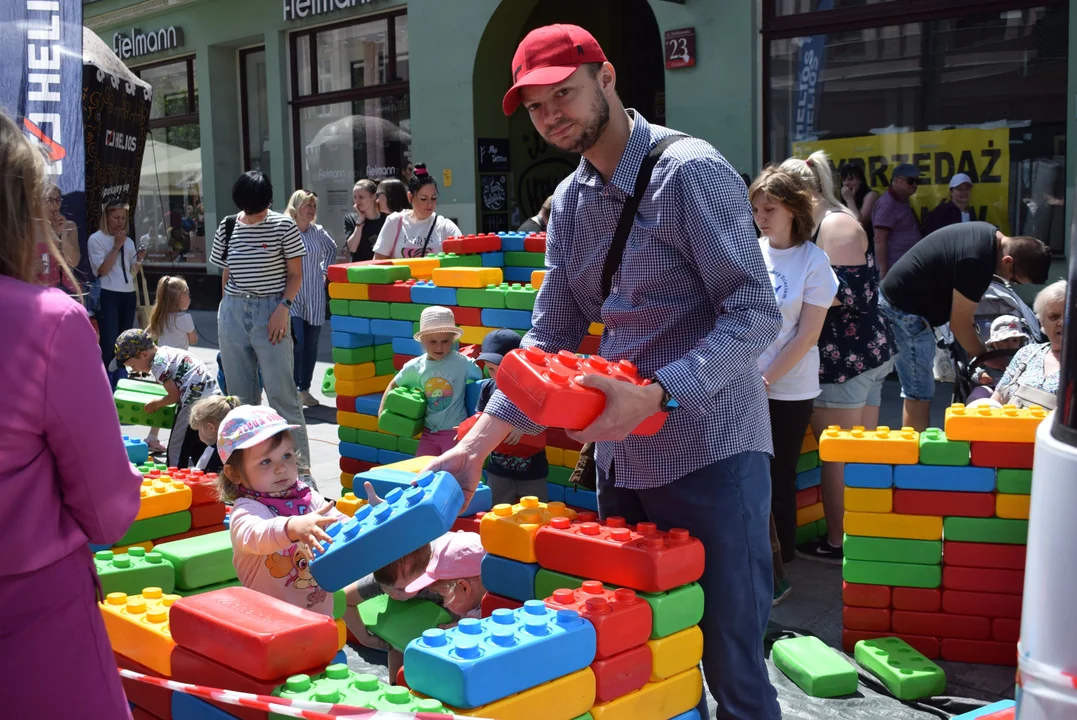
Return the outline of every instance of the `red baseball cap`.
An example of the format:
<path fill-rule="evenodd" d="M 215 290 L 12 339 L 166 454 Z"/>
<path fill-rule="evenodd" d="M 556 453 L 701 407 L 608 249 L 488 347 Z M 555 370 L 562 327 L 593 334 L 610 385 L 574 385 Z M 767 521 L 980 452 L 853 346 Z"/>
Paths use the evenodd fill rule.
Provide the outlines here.
<path fill-rule="evenodd" d="M 524 87 L 553 85 L 563 81 L 584 64 L 591 63 L 605 63 L 607 59 L 600 45 L 588 31 L 576 25 L 560 24 L 541 27 L 530 32 L 519 45 L 513 59 L 512 66 L 513 85 L 503 99 L 503 112 L 510 116 L 520 105 L 520 89 Z"/>

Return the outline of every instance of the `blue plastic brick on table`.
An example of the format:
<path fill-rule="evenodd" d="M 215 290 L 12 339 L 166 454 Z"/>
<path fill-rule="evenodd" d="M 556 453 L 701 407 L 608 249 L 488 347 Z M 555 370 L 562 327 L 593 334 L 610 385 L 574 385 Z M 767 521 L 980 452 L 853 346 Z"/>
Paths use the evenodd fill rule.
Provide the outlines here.
<path fill-rule="evenodd" d="M 904 489 L 969 492 L 991 492 L 995 490 L 995 469 L 969 466 L 957 466 L 902 465 L 894 467 L 894 487 Z"/>
<path fill-rule="evenodd" d="M 425 353 L 421 344 L 410 335 L 407 337 L 394 337 L 391 342 L 394 354 L 406 355 L 416 357 Z"/>
<path fill-rule="evenodd" d="M 484 267 L 504 267 L 504 257 L 503 252 L 491 252 L 479 254 Z"/>
<path fill-rule="evenodd" d="M 329 665 L 338 664 L 347 664 L 347 656 L 344 650 L 342 649 L 337 653 L 329 664 Z"/>
<path fill-rule="evenodd" d="M 355 412 L 367 415 L 377 416 L 380 402 L 382 397 L 382 393 L 371 394 L 357 397 L 355 403 Z"/>
<path fill-rule="evenodd" d="M 985 706 L 973 711 L 968 712 L 952 718 L 950 720 L 975 720 L 982 717 L 1011 708 L 1015 706 L 1015 700 L 1003 700 Z"/>
<path fill-rule="evenodd" d="M 477 405 L 480 394 L 480 384 L 477 382 L 467 383 L 465 389 L 465 409 L 468 416 L 474 415 L 477 411 Z"/>
<path fill-rule="evenodd" d="M 327 591 L 334 592 L 413 551 L 449 531 L 463 502 L 463 493 L 457 481 L 448 473 L 422 473 L 417 479 L 417 485 L 404 491 L 396 488 L 385 495 L 384 502 L 376 506 L 367 505 L 359 508 L 354 517 L 338 522 L 325 530 L 334 541 L 310 562 L 310 569 L 319 586 Z"/>
<path fill-rule="evenodd" d="M 673 717 L 671 720 L 701 720 L 700 717 L 699 712 L 697 708 L 694 708 L 686 712 Z"/>
<path fill-rule="evenodd" d="M 178 692 L 174 692 L 172 698 L 172 720 L 235 720 L 235 716 L 197 697 Z"/>
<path fill-rule="evenodd" d="M 844 484 L 848 487 L 871 488 L 888 488 L 894 485 L 894 468 L 890 465 L 878 464 L 846 463 L 844 467 Z"/>
<path fill-rule="evenodd" d="M 501 236 L 502 252 L 518 251 L 525 251 L 524 242 L 527 235 L 524 233 L 517 233 L 499 233 Z"/>
<path fill-rule="evenodd" d="M 359 334 L 341 331 L 333 331 L 331 334 L 331 343 L 333 347 L 349 349 L 370 346 L 373 342 L 373 336 L 366 334 Z M 330 323 L 332 325 L 332 319 Z"/>
<path fill-rule="evenodd" d="M 550 610 L 541 600 L 530 600 L 516 610 L 499 609 L 481 620 L 466 618 L 450 630 L 430 629 L 408 645 L 404 653 L 405 681 L 414 691 L 437 698 L 446 704 L 461 708 L 474 708 L 542 684 L 589 666 L 594 660 L 596 645 L 595 627 L 571 610 Z"/>
<path fill-rule="evenodd" d="M 482 310 L 481 317 L 483 325 L 487 327 L 504 328 L 528 330 L 532 327 L 531 321 L 532 315 L 531 311 L 486 308 Z"/>
<path fill-rule="evenodd" d="M 821 484 L 821 468 L 817 467 L 796 474 L 796 490 L 801 490 L 812 487 L 817 486 Z"/>
<path fill-rule="evenodd" d="M 89 547 L 92 553 L 95 553 L 102 550 L 107 550 L 111 549 L 112 545 L 110 544 L 99 544 L 89 543 Z"/>
<path fill-rule="evenodd" d="M 335 332 L 341 332 L 369 336 L 371 332 L 370 320 L 365 318 L 359 318 L 347 316 L 333 315 L 330 319 L 331 330 Z M 356 345 L 359 347 L 364 345 Z"/>
<path fill-rule="evenodd" d="M 371 321 L 371 329 L 374 333 L 387 335 L 395 338 L 399 337 L 412 338 L 414 334 L 411 322 L 402 320 L 392 320 L 376 319 Z"/>
<path fill-rule="evenodd" d="M 129 460 L 136 465 L 144 464 L 148 459 L 149 455 L 148 446 L 144 440 L 139 438 L 134 438 L 124 435 L 123 439 Z"/>
<path fill-rule="evenodd" d="M 565 487 L 554 483 L 547 483 L 548 502 L 564 502 L 565 496 Z"/>
<path fill-rule="evenodd" d="M 423 304 L 444 305 L 453 306 L 457 304 L 455 288 L 439 287 L 434 285 L 432 281 L 424 280 L 419 280 L 411 287 L 411 299 L 413 303 Z"/>
<path fill-rule="evenodd" d="M 537 563 L 525 563 L 505 558 L 489 553 L 484 556 L 481 566 L 482 584 L 487 591 L 523 602 L 535 599 L 535 578 L 539 567 Z"/>
<path fill-rule="evenodd" d="M 382 465 L 405 461 L 414 458 L 415 456 L 400 452 L 383 449 L 379 449 L 377 453 L 377 463 Z"/>
<path fill-rule="evenodd" d="M 408 489 L 419 474 L 390 468 L 374 468 L 366 472 L 356 475 L 353 487 L 361 487 L 363 482 L 369 481 L 377 494 L 382 497 L 395 488 L 404 490 Z M 480 485 L 476 490 L 469 504 L 458 516 L 463 517 L 471 516 L 479 512 L 489 512 L 492 508 L 492 491 L 487 485 Z"/>
<path fill-rule="evenodd" d="M 531 276 L 533 271 L 541 268 L 523 267 L 505 267 L 503 270 L 503 278 L 505 282 L 512 283 L 531 283 Z"/>
<path fill-rule="evenodd" d="M 341 456 L 370 463 L 378 463 L 378 449 L 376 448 L 343 441 L 339 443 L 338 449 Z"/>
<path fill-rule="evenodd" d="M 567 505 L 596 512 L 598 511 L 597 494 L 592 491 L 566 487 L 564 493 L 564 501 Z"/>

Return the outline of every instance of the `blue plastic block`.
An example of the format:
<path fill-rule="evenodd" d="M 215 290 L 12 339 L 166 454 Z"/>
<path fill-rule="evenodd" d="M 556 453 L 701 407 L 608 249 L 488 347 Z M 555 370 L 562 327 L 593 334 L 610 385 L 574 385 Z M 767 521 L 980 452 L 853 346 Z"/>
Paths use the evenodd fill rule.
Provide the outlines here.
<path fill-rule="evenodd" d="M 463 502 L 463 492 L 454 477 L 446 472 L 432 473 L 427 472 L 417 477 L 417 485 L 406 490 L 393 489 L 384 496 L 384 502 L 376 506 L 365 505 L 356 512 L 355 516 L 331 525 L 326 532 L 334 541 L 309 564 L 311 572 L 321 588 L 334 592 L 413 551 L 449 531 Z"/>
<path fill-rule="evenodd" d="M 669 720 L 700 720 L 699 712 L 697 708 L 694 708 L 686 712 L 673 717 Z"/>
<path fill-rule="evenodd" d="M 995 490 L 995 469 L 969 466 L 957 466 L 901 465 L 894 468 L 894 487 L 904 489 L 970 492 L 991 492 Z"/>
<path fill-rule="evenodd" d="M 382 397 L 382 392 L 356 397 L 355 408 L 356 413 L 368 415 L 377 416 L 378 412 L 378 408 Z"/>
<path fill-rule="evenodd" d="M 564 491 L 564 502 L 569 506 L 598 512 L 597 494 L 591 491 L 566 487 Z"/>
<path fill-rule="evenodd" d="M 341 664 L 347 665 L 347 656 L 344 650 L 341 648 L 328 665 Z"/>
<path fill-rule="evenodd" d="M 370 320 L 365 318 L 359 318 L 335 315 L 330 318 L 330 324 L 332 331 L 336 332 L 349 333 L 369 336 L 371 332 L 371 327 Z M 365 345 L 357 345 L 353 347 L 360 347 Z"/>
<path fill-rule="evenodd" d="M 542 684 L 589 666 L 595 660 L 596 640 L 594 626 L 571 610 L 550 610 L 539 600 L 530 600 L 516 610 L 496 609 L 491 616 L 480 620 L 466 618 L 450 630 L 430 629 L 408 645 L 404 653 L 405 679 L 411 690 L 440 699 L 443 703 L 460 708 L 474 708 Z"/>
<path fill-rule="evenodd" d="M 796 490 L 801 490 L 820 485 L 821 483 L 821 468 L 817 467 L 796 474 Z"/>
<path fill-rule="evenodd" d="M 377 494 L 382 497 L 395 488 L 407 490 L 419 474 L 390 468 L 374 468 L 366 472 L 356 475 L 353 486 L 361 488 L 363 483 L 369 481 Z M 481 512 L 489 512 L 492 508 L 492 491 L 487 485 L 480 485 L 476 490 L 469 504 L 458 516 L 465 517 Z"/>
<path fill-rule="evenodd" d="M 438 287 L 428 280 L 419 280 L 411 287 L 411 299 L 413 303 L 433 305 L 453 306 L 457 304 L 456 299 L 456 289 L 452 288 Z"/>
<path fill-rule="evenodd" d="M 564 502 L 565 490 L 565 486 L 547 482 L 548 496 L 548 502 Z"/>
<path fill-rule="evenodd" d="M 524 241 L 527 236 L 527 233 L 510 232 L 512 233 L 498 233 L 501 237 L 502 251 L 505 252 L 514 251 L 519 252 L 525 250 Z"/>
<path fill-rule="evenodd" d="M 392 320 L 376 319 L 371 321 L 371 330 L 377 334 L 381 334 L 395 337 L 413 338 L 412 322 L 401 320 Z"/>
<path fill-rule="evenodd" d="M 487 327 L 518 329 L 529 330 L 532 326 L 532 315 L 531 311 L 486 308 L 482 310 L 481 317 L 483 325 Z"/>
<path fill-rule="evenodd" d="M 332 346 L 346 349 L 370 346 L 373 342 L 373 336 L 366 334 L 359 334 L 341 331 L 333 331 L 331 334 L 331 340 Z"/>
<path fill-rule="evenodd" d="M 110 550 L 112 546 L 111 544 L 99 544 L 89 543 L 89 547 L 92 553 L 95 553 L 102 550 Z"/>
<path fill-rule="evenodd" d="M 384 335 L 373 335 L 373 345 L 383 345 L 392 343 L 393 338 L 392 336 Z"/>
<path fill-rule="evenodd" d="M 136 465 L 140 465 L 148 461 L 149 454 L 148 447 L 145 441 L 139 438 L 134 438 L 124 435 L 123 439 L 129 460 Z"/>
<path fill-rule="evenodd" d="M 343 441 L 339 443 L 338 449 L 341 456 L 370 463 L 378 463 L 378 449 L 371 447 Z"/>
<path fill-rule="evenodd" d="M 504 267 L 504 257 L 503 252 L 489 252 L 480 254 L 483 267 Z"/>
<path fill-rule="evenodd" d="M 230 523 L 231 515 L 229 512 L 225 517 L 223 521 L 223 525 L 227 528 L 230 529 Z"/>
<path fill-rule="evenodd" d="M 477 406 L 480 394 L 481 386 L 479 382 L 466 383 L 465 390 L 465 411 L 469 417 L 477 412 Z"/>
<path fill-rule="evenodd" d="M 405 461 L 413 458 L 416 456 L 405 453 L 383 449 L 379 449 L 377 453 L 377 463 L 382 465 Z"/>
<path fill-rule="evenodd" d="M 235 716 L 197 697 L 183 693 L 175 692 L 172 697 L 172 720 L 235 720 Z"/>
<path fill-rule="evenodd" d="M 419 342 L 413 339 L 412 334 L 407 337 L 394 337 L 392 340 L 393 353 L 416 357 L 421 355 L 425 352 Z"/>
<path fill-rule="evenodd" d="M 540 268 L 524 267 L 505 267 L 503 270 L 503 276 L 504 282 L 513 283 L 530 283 L 532 272 Z"/>
<path fill-rule="evenodd" d="M 538 563 L 525 563 L 505 558 L 488 553 L 483 558 L 481 568 L 482 585 L 488 591 L 523 602 L 535 599 L 535 578 L 539 568 Z"/>
<path fill-rule="evenodd" d="M 969 712 L 951 718 L 951 720 L 973 720 L 998 712 L 1011 708 L 1015 706 L 1015 700 L 1002 700 Z"/>
<path fill-rule="evenodd" d="M 894 477 L 893 466 L 880 464 L 846 463 L 844 469 L 844 484 L 848 487 L 873 488 L 888 488 L 893 486 Z"/>

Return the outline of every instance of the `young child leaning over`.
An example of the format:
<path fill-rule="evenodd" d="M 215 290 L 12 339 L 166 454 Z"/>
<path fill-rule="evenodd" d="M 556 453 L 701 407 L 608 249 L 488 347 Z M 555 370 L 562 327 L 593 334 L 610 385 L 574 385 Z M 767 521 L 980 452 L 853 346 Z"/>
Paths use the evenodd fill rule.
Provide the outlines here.
<path fill-rule="evenodd" d="M 152 339 L 160 346 L 166 346 L 185 350 L 189 349 L 190 343 L 197 342 L 198 336 L 193 319 L 188 311 L 191 303 L 189 288 L 185 280 L 179 276 L 164 275 L 159 280 L 147 330 Z M 159 428 L 152 428 L 148 434 L 146 442 L 151 452 L 165 452 L 166 448 L 159 442 Z"/>
<path fill-rule="evenodd" d="M 430 306 L 422 311 L 419 330 L 413 337 L 421 343 L 425 354 L 408 361 L 385 390 L 379 408 L 379 415 L 384 407 L 386 395 L 396 386 L 421 389 L 426 398 L 425 426 L 416 452 L 417 456 L 429 455 L 438 456 L 452 448 L 455 443 L 455 427 L 466 418 L 465 399 L 465 388 L 468 380 L 479 380 L 483 378 L 476 364 L 453 348 L 453 344 L 462 336 L 463 330 L 456 326 L 452 311 L 442 306 Z"/>
<path fill-rule="evenodd" d="M 213 395 L 197 401 L 190 409 L 189 424 L 192 429 L 198 432 L 200 440 L 208 446 L 196 463 L 194 467 L 207 473 L 221 473 L 223 465 L 217 452 L 218 429 L 228 413 L 242 404 L 241 400 L 235 396 Z"/>

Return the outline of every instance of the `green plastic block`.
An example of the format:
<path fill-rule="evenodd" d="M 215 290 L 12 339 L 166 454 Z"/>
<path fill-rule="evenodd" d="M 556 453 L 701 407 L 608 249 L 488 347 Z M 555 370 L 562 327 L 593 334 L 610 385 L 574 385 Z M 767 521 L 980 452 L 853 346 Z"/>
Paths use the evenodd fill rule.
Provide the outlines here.
<path fill-rule="evenodd" d="M 356 443 L 365 446 L 394 451 L 398 448 L 396 436 L 378 432 L 356 429 Z"/>
<path fill-rule="evenodd" d="M 538 291 L 534 289 L 530 283 L 525 285 L 519 284 L 511 284 L 505 296 L 506 307 L 509 309 L 533 311 Z"/>
<path fill-rule="evenodd" d="M 384 302 L 357 300 L 351 300 L 349 303 L 349 311 L 351 316 L 360 318 L 381 319 L 390 319 L 390 303 Z"/>
<path fill-rule="evenodd" d="M 141 547 L 131 547 L 126 554 L 115 554 L 109 550 L 98 551 L 94 555 L 94 563 L 104 594 L 122 592 L 131 595 L 140 594 L 145 587 L 160 587 L 165 594 L 173 592 L 175 585 L 175 574 L 171 563 L 158 552 L 147 552 Z"/>
<path fill-rule="evenodd" d="M 389 303 L 389 314 L 391 319 L 412 322 L 419 321 L 423 310 L 431 306 L 425 304 L 403 303 Z"/>
<path fill-rule="evenodd" d="M 416 456 L 419 442 L 419 440 L 402 437 L 398 439 L 398 444 L 397 451 L 408 455 Z"/>
<path fill-rule="evenodd" d="M 155 382 L 151 382 L 142 380 L 136 380 L 129 378 L 120 379 L 117 385 L 117 390 L 121 390 L 141 393 L 150 395 L 154 397 L 165 397 L 167 393 L 163 386 Z"/>
<path fill-rule="evenodd" d="M 379 430 L 400 437 L 405 437 L 410 438 L 416 435 L 422 431 L 424 424 L 424 418 L 407 418 L 392 412 L 386 409 L 379 415 L 378 424 Z"/>
<path fill-rule="evenodd" d="M 944 431 L 938 428 L 928 428 L 920 434 L 919 445 L 919 459 L 921 464 L 941 466 L 967 466 L 970 462 L 970 443 L 966 441 L 955 441 L 947 439 Z"/>
<path fill-rule="evenodd" d="M 286 683 L 273 691 L 273 696 L 310 701 L 325 702 L 365 708 L 388 713 L 444 713 L 444 707 L 439 700 L 431 698 L 417 698 L 404 686 L 390 686 L 381 682 L 373 675 L 356 673 L 348 669 L 346 664 L 329 665 L 324 672 L 314 676 L 296 675 L 289 678 Z M 270 720 L 285 719 L 284 715 L 269 713 Z"/>
<path fill-rule="evenodd" d="M 373 346 L 374 352 L 374 361 L 387 360 L 392 360 L 394 353 L 392 346 L 392 344 L 382 344 Z"/>
<path fill-rule="evenodd" d="M 398 280 L 407 280 L 410 276 L 410 269 L 405 265 L 370 265 L 366 266 L 355 266 L 347 268 L 348 282 L 353 283 L 382 284 L 392 284 Z"/>
<path fill-rule="evenodd" d="M 379 360 L 375 362 L 375 376 L 378 377 L 388 375 L 395 375 L 397 371 L 394 365 L 394 361 L 390 358 L 385 360 Z"/>
<path fill-rule="evenodd" d="M 333 593 L 334 602 L 333 611 L 333 619 L 342 619 L 347 607 L 347 602 L 345 590 L 341 589 Z"/>
<path fill-rule="evenodd" d="M 941 563 L 942 553 L 942 541 L 933 541 L 853 536 L 847 534 L 844 537 L 843 550 L 844 557 L 849 559 L 890 563 L 904 563 L 920 565 L 937 565 Z"/>
<path fill-rule="evenodd" d="M 588 712 L 584 714 L 573 719 L 574 720 L 593 720 L 593 716 Z"/>
<path fill-rule="evenodd" d="M 480 254 L 464 255 L 458 255 L 454 253 L 439 253 L 429 257 L 433 257 L 439 260 L 441 268 L 462 267 L 482 267 L 482 259 Z"/>
<path fill-rule="evenodd" d="M 351 348 L 332 348 L 332 359 L 334 363 L 345 364 L 359 364 L 374 361 L 374 351 L 372 347 L 368 346 L 367 347 Z"/>
<path fill-rule="evenodd" d="M 418 419 L 425 419 L 426 407 L 426 398 L 422 390 L 416 388 L 398 387 L 393 388 L 385 397 L 384 409 L 405 418 Z"/>
<path fill-rule="evenodd" d="M 1014 519 L 947 517 L 944 521 L 943 535 L 945 540 L 950 541 L 1014 544 L 1027 544 L 1028 521 Z"/>
<path fill-rule="evenodd" d="M 457 288 L 457 302 L 459 306 L 498 309 L 506 309 L 506 295 L 509 287 L 506 282 L 499 285 L 490 284 L 485 288 L 479 289 Z"/>
<path fill-rule="evenodd" d="M 846 582 L 877 585 L 924 588 L 937 588 L 941 585 L 942 565 L 920 565 L 907 563 L 865 561 L 844 558 L 842 577 Z"/>
<path fill-rule="evenodd" d="M 333 367 L 327 368 L 323 377 L 321 390 L 323 394 L 328 397 L 332 397 L 336 396 L 336 379 L 334 369 Z"/>
<path fill-rule="evenodd" d="M 946 688 L 945 672 L 937 665 L 899 638 L 886 637 L 859 641 L 854 648 L 854 659 L 866 670 L 877 677 L 896 698 L 907 701 L 942 694 Z"/>
<path fill-rule="evenodd" d="M 183 589 L 193 589 L 237 579 L 236 571 L 233 565 L 233 554 L 230 534 L 228 530 L 216 532 L 161 544 L 154 547 L 154 552 L 158 552 L 175 567 L 176 586 Z"/>
<path fill-rule="evenodd" d="M 530 267 L 540 269 L 545 269 L 545 254 L 536 252 L 510 251 L 504 253 L 505 266 L 524 267 Z"/>
<path fill-rule="evenodd" d="M 548 471 L 547 481 L 556 484 L 568 487 L 572 487 L 571 477 L 574 469 L 565 467 L 550 465 Z"/>
<path fill-rule="evenodd" d="M 1016 494 L 1022 494 L 1027 495 L 1031 493 L 1032 475 L 1032 470 L 1014 469 L 1003 469 L 1001 468 L 997 470 L 996 477 L 997 490 L 999 493 Z"/>
<path fill-rule="evenodd" d="M 796 467 L 796 472 L 798 473 L 810 470 L 820 465 L 819 455 L 817 450 L 804 453 L 799 455 Z"/>
<path fill-rule="evenodd" d="M 820 537 L 826 533 L 824 529 L 821 533 L 818 524 L 818 520 L 796 528 L 796 544 L 800 545 Z"/>
<path fill-rule="evenodd" d="M 191 513 L 187 510 L 134 521 L 126 533 L 115 545 L 121 546 L 129 545 L 150 540 L 154 540 L 181 533 L 187 532 L 191 527 Z"/>
<path fill-rule="evenodd" d="M 343 442 L 356 443 L 356 434 L 355 436 L 356 429 L 354 428 L 342 426 L 338 426 L 338 439 Z"/>
<path fill-rule="evenodd" d="M 858 690 L 858 673 L 854 666 L 814 635 L 778 640 L 773 644 L 771 654 L 774 665 L 807 694 L 812 697 L 829 698 L 852 694 Z"/>
<path fill-rule="evenodd" d="M 345 299 L 330 299 L 329 304 L 330 313 L 333 315 L 343 316 L 347 316 L 350 314 L 349 307 L 349 300 Z"/>
<path fill-rule="evenodd" d="M 163 394 L 154 394 L 118 388 L 114 395 L 114 400 L 120 423 L 126 425 L 137 425 L 160 428 L 171 428 L 176 408 L 175 404 L 165 406 L 159 409 L 151 415 L 147 415 L 145 411 L 146 403 L 158 399 Z M 150 385 L 147 383 L 139 383 L 143 385 Z"/>
<path fill-rule="evenodd" d="M 404 601 L 397 601 L 383 594 L 360 603 L 357 608 L 359 615 L 368 631 L 384 640 L 391 646 L 402 651 L 411 641 L 421 636 L 424 631 L 445 623 L 451 622 L 452 618 L 444 608 L 433 602 L 420 598 L 414 598 Z"/>
<path fill-rule="evenodd" d="M 188 597 L 204 593 L 231 587 L 237 587 L 241 585 L 239 579 L 235 579 L 198 588 L 188 589 L 176 589 L 174 593 L 183 597 Z"/>

